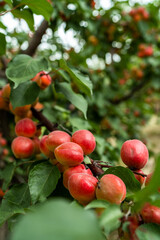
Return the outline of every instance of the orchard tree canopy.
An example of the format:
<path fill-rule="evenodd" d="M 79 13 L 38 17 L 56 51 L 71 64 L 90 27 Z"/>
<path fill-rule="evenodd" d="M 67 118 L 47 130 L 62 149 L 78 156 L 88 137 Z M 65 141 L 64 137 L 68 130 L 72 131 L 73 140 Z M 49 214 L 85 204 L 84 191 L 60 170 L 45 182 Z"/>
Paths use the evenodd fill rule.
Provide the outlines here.
<path fill-rule="evenodd" d="M 0 210 L 0 226 L 6 226 L 6 236 L 1 240 L 27 240 L 31 239 L 38 240 L 74 240 L 129 239 L 138 240 L 159 239 L 160 235 L 160 180 L 159 176 L 160 168 L 160 158 L 150 146 L 149 139 L 145 139 L 141 134 L 141 129 L 153 116 L 159 114 L 160 90 L 160 0 L 147 1 L 115 0 L 106 1 L 94 0 L 0 0 L 0 197 L 1 201 Z"/>

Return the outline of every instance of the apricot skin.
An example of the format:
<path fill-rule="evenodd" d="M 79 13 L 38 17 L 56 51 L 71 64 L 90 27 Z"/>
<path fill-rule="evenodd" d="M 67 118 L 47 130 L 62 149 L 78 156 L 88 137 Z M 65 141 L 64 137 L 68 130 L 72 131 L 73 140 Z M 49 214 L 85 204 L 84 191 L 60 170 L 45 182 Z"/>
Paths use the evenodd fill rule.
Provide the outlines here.
<path fill-rule="evenodd" d="M 135 178 L 139 181 L 142 186 L 144 182 L 145 181 L 145 177 L 141 176 L 142 175 L 134 174 Z M 136 170 L 137 173 L 139 173 L 144 174 L 142 170 Z"/>
<path fill-rule="evenodd" d="M 33 141 L 29 138 L 21 136 L 19 136 L 15 138 L 12 142 L 11 147 L 12 151 L 16 158 L 27 158 L 31 157 L 34 153 L 34 145 Z"/>
<path fill-rule="evenodd" d="M 134 169 L 140 169 L 144 167 L 148 160 L 148 158 L 149 156 L 147 147 L 139 140 L 135 139 L 131 140 L 127 140 L 127 141 L 123 143 L 121 150 L 121 158 L 122 160 L 129 168 Z"/>
<path fill-rule="evenodd" d="M 83 164 L 79 164 L 81 165 L 78 165 L 74 167 L 70 167 L 65 170 L 63 174 L 63 185 L 66 186 L 64 187 L 68 189 L 68 182 L 71 175 L 75 173 L 83 173 L 91 175 L 93 175 L 90 169 L 86 169 L 84 165 Z"/>
<path fill-rule="evenodd" d="M 16 123 L 15 130 L 17 136 L 33 137 L 35 135 L 37 128 L 36 130 L 36 125 L 32 120 L 28 118 L 25 118 L 20 120 Z"/>
<path fill-rule="evenodd" d="M 47 140 L 46 141 L 47 146 L 49 150 L 54 152 L 54 150 L 55 148 L 63 143 L 67 142 L 71 142 L 71 136 L 67 133 L 63 131 L 56 130 L 56 131 L 51 132 L 48 136 Z"/>
<path fill-rule="evenodd" d="M 78 144 L 82 147 L 83 150 L 85 155 L 87 155 L 93 152 L 96 146 L 96 143 L 95 138 L 91 132 L 87 130 L 79 130 L 75 132 L 72 136 L 72 142 L 74 142 Z"/>
<path fill-rule="evenodd" d="M 77 201 L 83 205 L 85 205 L 89 203 L 91 201 L 95 199 L 95 191 L 97 184 L 98 180 L 93 176 L 87 174 L 81 173 L 75 173 L 71 175 L 68 182 L 68 187 L 69 191 L 73 198 L 77 200 Z"/>
<path fill-rule="evenodd" d="M 53 158 L 53 152 L 50 151 L 47 146 L 46 141 L 48 137 L 48 135 L 45 135 L 41 138 L 39 146 L 42 153 L 49 158 Z"/>
<path fill-rule="evenodd" d="M 104 200 L 105 200 L 111 203 L 119 204 L 125 199 L 126 195 L 126 187 L 124 183 L 120 178 L 115 175 L 111 174 L 105 174 L 100 180 L 97 187 L 96 191 L 96 195 L 97 199 Z"/>
<path fill-rule="evenodd" d="M 145 223 L 153 223 L 160 224 L 160 208 L 152 205 L 149 203 L 145 203 L 145 204 L 142 209 L 141 212 L 142 217 Z"/>
<path fill-rule="evenodd" d="M 63 165 L 71 166 L 75 166 L 81 164 L 84 158 L 83 154 L 83 150 L 82 149 L 78 144 L 71 142 L 67 142 L 60 145 L 56 148 L 55 149 L 54 153 L 57 160 L 59 162 Z"/>

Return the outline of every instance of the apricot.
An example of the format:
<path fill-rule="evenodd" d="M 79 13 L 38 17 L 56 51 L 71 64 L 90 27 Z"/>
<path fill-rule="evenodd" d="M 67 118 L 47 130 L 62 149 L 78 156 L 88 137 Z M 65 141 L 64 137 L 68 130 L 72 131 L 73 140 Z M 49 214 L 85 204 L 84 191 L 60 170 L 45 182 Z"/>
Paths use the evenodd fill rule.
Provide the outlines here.
<path fill-rule="evenodd" d="M 15 138 L 12 142 L 11 147 L 12 151 L 16 158 L 28 158 L 32 156 L 34 152 L 34 144 L 32 140 L 30 138 L 22 136 L 19 136 Z"/>
<path fill-rule="evenodd" d="M 51 84 L 52 80 L 49 74 L 48 74 L 43 71 L 40 72 L 36 74 L 36 75 L 32 80 L 33 82 L 34 80 L 41 89 L 45 89 L 47 87 Z"/>
<path fill-rule="evenodd" d="M 8 103 L 7 103 L 2 95 L 2 90 L 0 90 L 0 109 L 9 110 L 9 106 Z"/>
<path fill-rule="evenodd" d="M 96 143 L 95 138 L 91 132 L 87 130 L 79 130 L 75 132 L 74 132 L 72 136 L 72 142 L 74 142 L 78 144 L 82 147 L 83 150 L 85 155 L 87 155 L 93 152 L 96 146 Z"/>
<path fill-rule="evenodd" d="M 30 110 L 31 106 L 30 104 L 28 105 L 23 106 L 19 107 L 13 108 L 12 104 L 10 102 L 9 107 L 10 111 L 15 115 L 17 115 L 21 117 L 26 117 L 27 112 Z"/>
<path fill-rule="evenodd" d="M 142 186 L 144 182 L 145 181 L 145 177 L 141 176 L 142 175 L 134 174 L 135 178 L 139 181 Z M 144 174 L 142 170 L 136 170 L 137 173 L 139 173 Z"/>
<path fill-rule="evenodd" d="M 38 154 L 41 153 L 40 146 L 40 141 L 38 137 L 35 137 L 31 140 L 33 140 L 34 146 L 34 154 Z"/>
<path fill-rule="evenodd" d="M 95 196 L 95 191 L 98 181 L 95 177 L 88 174 L 80 173 L 75 173 L 71 175 L 68 182 L 68 188 L 70 193 L 73 198 L 77 200 L 80 204 L 86 205 L 87 204 L 91 201 L 95 199 L 96 195 Z"/>
<path fill-rule="evenodd" d="M 35 122 L 33 121 L 29 118 L 25 118 L 20 120 L 16 123 L 15 130 L 15 132 L 17 136 L 33 137 L 35 134 L 37 129 L 36 126 Z"/>
<path fill-rule="evenodd" d="M 83 153 L 82 147 L 77 144 L 73 142 L 67 142 L 60 145 L 56 148 L 55 149 L 54 154 L 55 152 L 55 156 L 58 161 L 59 162 L 63 165 L 71 166 L 75 166 L 81 164 L 84 158 Z"/>
<path fill-rule="evenodd" d="M 135 139 L 131 140 L 127 140 L 127 141 L 123 143 L 121 150 L 121 158 L 122 160 L 129 168 L 134 169 L 140 169 L 144 167 L 148 160 L 149 155 L 148 150 L 145 144 L 139 140 Z"/>
<path fill-rule="evenodd" d="M 40 146 L 39 144 L 41 152 L 46 156 L 49 158 L 53 158 L 53 152 L 50 151 L 47 146 L 46 141 L 48 137 L 48 135 L 44 135 L 41 139 L 40 142 Z"/>
<path fill-rule="evenodd" d="M 4 101 L 9 101 L 11 90 L 10 84 L 7 84 L 3 87 L 2 92 L 2 97 L 6 100 Z"/>
<path fill-rule="evenodd" d="M 67 142 L 71 142 L 71 136 L 67 133 L 63 131 L 56 130 L 54 131 L 53 131 L 49 134 L 47 139 L 46 142 L 47 146 L 49 150 L 54 152 L 54 149 L 63 143 Z"/>
<path fill-rule="evenodd" d="M 97 199 L 104 200 L 105 200 L 111 203 L 119 204 L 125 199 L 126 195 L 126 187 L 124 183 L 120 178 L 115 175 L 111 174 L 105 174 L 100 180 L 96 189 L 96 195 Z"/>
<path fill-rule="evenodd" d="M 81 165 L 78 165 L 74 167 L 70 167 L 65 170 L 63 174 L 63 185 L 66 186 L 64 187 L 68 189 L 68 182 L 71 175 L 75 173 L 83 173 L 91 175 L 93 175 L 90 169 L 86 169 L 84 165 L 83 164 L 79 164 Z"/>
<path fill-rule="evenodd" d="M 160 208 L 150 204 L 151 203 L 145 203 L 141 211 L 141 214 L 144 222 L 147 223 L 153 223 L 160 224 Z"/>

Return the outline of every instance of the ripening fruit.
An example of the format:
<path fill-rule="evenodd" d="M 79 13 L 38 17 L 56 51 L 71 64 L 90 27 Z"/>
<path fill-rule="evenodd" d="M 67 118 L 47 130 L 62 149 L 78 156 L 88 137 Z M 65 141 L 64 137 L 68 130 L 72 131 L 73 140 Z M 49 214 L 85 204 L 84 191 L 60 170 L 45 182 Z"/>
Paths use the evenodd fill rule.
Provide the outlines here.
<path fill-rule="evenodd" d="M 135 178 L 140 182 L 141 186 L 142 186 L 145 180 L 145 177 L 142 176 L 134 173 Z M 137 174 L 138 173 L 144 174 L 142 170 L 136 170 Z"/>
<path fill-rule="evenodd" d="M 40 148 L 40 141 L 38 137 L 35 137 L 31 140 L 33 140 L 34 146 L 34 154 L 38 154 L 41 153 Z"/>
<path fill-rule="evenodd" d="M 19 107 L 16 107 L 15 110 L 10 102 L 9 107 L 10 111 L 15 115 L 16 115 L 20 117 L 26 117 L 26 115 L 30 109 L 31 108 L 31 104 Z"/>
<path fill-rule="evenodd" d="M 104 200 L 105 200 L 111 203 L 119 204 L 125 199 L 126 195 L 126 187 L 124 183 L 120 178 L 115 175 L 111 174 L 105 174 L 100 180 L 97 187 L 96 191 L 96 195 L 97 199 Z"/>
<path fill-rule="evenodd" d="M 7 84 L 3 87 L 2 92 L 2 97 L 6 100 L 4 101 L 9 101 L 11 90 L 10 84 Z"/>
<path fill-rule="evenodd" d="M 96 146 L 96 143 L 95 138 L 91 132 L 87 130 L 79 130 L 74 133 L 73 132 L 72 138 L 72 142 L 74 142 L 81 146 L 83 150 L 85 155 L 87 155 L 93 152 Z"/>
<path fill-rule="evenodd" d="M 22 136 L 19 136 L 17 137 L 12 141 L 11 148 L 16 158 L 28 158 L 32 156 L 34 152 L 34 144 L 32 140 L 30 138 Z"/>
<path fill-rule="evenodd" d="M 71 136 L 67 133 L 63 131 L 56 130 L 52 132 L 48 135 L 48 137 L 46 141 L 47 146 L 50 151 L 54 152 L 54 150 L 55 148 L 63 143 L 67 142 L 71 142 Z"/>
<path fill-rule="evenodd" d="M 29 118 L 25 118 L 20 120 L 16 123 L 15 130 L 15 132 L 17 136 L 33 137 L 35 134 L 37 129 L 36 126 L 35 122 L 34 122 Z"/>
<path fill-rule="evenodd" d="M 63 184 L 68 190 L 68 182 L 71 175 L 75 173 L 83 173 L 91 175 L 93 175 L 90 169 L 86 169 L 84 165 L 83 164 L 79 164 L 81 165 L 78 165 L 74 167 L 70 167 L 65 170 L 63 174 Z"/>
<path fill-rule="evenodd" d="M 149 183 L 152 177 L 153 173 L 149 173 L 151 174 L 148 174 L 145 182 L 145 186 L 147 186 Z"/>
<path fill-rule="evenodd" d="M 52 80 L 49 74 L 48 74 L 43 71 L 40 72 L 36 74 L 36 76 L 31 80 L 34 81 L 35 81 L 41 89 L 45 89 L 47 87 L 51 84 Z"/>
<path fill-rule="evenodd" d="M 48 137 L 48 135 L 44 135 L 41 139 L 40 142 L 40 149 L 43 154 L 49 158 L 53 158 L 53 152 L 50 151 L 47 146 L 46 141 Z"/>
<path fill-rule="evenodd" d="M 149 203 L 145 203 L 145 204 L 142 209 L 141 212 L 142 217 L 144 222 L 147 223 L 153 223 L 160 224 L 160 208 L 152 205 Z"/>
<path fill-rule="evenodd" d="M 95 199 L 95 190 L 97 185 L 98 179 L 93 176 L 87 174 L 81 173 L 75 173 L 71 175 L 68 182 L 68 187 L 69 191 L 73 198 L 77 200 L 80 203 L 84 205 L 85 205 L 91 201 Z"/>
<path fill-rule="evenodd" d="M 7 103 L 2 95 L 2 90 L 0 90 L 0 109 L 8 110 L 9 108 L 8 103 Z"/>
<path fill-rule="evenodd" d="M 127 140 L 127 141 L 123 143 L 121 150 L 121 158 L 122 160 L 129 168 L 134 169 L 140 169 L 144 167 L 148 160 L 149 155 L 148 150 L 145 144 L 139 140 L 135 139 L 131 140 Z"/>
<path fill-rule="evenodd" d="M 56 159 L 63 165 L 71 166 L 75 166 L 81 164 L 84 158 L 83 153 L 83 152 L 82 148 L 77 144 L 72 142 L 67 142 L 60 145 L 56 148 L 54 152 L 55 154 Z"/>

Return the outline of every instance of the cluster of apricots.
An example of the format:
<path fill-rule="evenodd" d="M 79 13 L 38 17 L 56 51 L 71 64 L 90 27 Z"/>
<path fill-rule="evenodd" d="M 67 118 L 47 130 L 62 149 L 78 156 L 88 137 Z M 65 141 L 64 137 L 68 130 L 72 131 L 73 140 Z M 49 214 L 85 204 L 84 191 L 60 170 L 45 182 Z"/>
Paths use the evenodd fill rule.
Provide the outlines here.
<path fill-rule="evenodd" d="M 19 121 L 20 119 L 27 118 L 32 118 L 32 115 L 31 108 L 33 105 L 36 110 L 41 110 L 43 107 L 43 105 L 37 101 L 32 105 L 31 104 L 20 107 L 13 108 L 13 107 L 10 101 L 11 87 L 9 83 L 8 82 L 0 91 L 0 109 L 6 110 L 7 111 L 11 111 L 15 116 L 15 122 Z M 49 74 L 48 74 L 43 71 L 37 73 L 35 77 L 32 79 L 30 80 L 36 82 L 39 87 L 43 90 L 45 89 L 51 84 L 52 80 L 52 79 Z"/>
<path fill-rule="evenodd" d="M 133 19 L 136 23 L 137 22 L 143 20 L 148 20 L 149 18 L 149 14 L 146 10 L 145 8 L 140 6 L 141 7 L 135 8 L 133 8 L 129 13 L 129 14 Z"/>
<path fill-rule="evenodd" d="M 138 46 L 138 55 L 140 58 L 152 56 L 153 54 L 153 47 L 151 45 L 141 44 Z"/>

